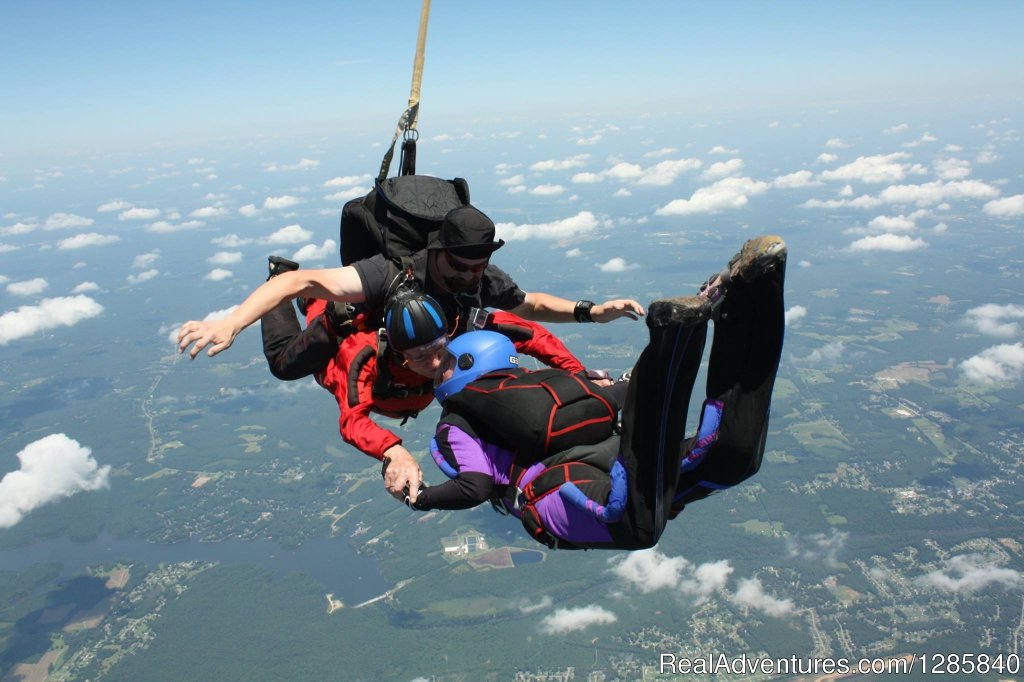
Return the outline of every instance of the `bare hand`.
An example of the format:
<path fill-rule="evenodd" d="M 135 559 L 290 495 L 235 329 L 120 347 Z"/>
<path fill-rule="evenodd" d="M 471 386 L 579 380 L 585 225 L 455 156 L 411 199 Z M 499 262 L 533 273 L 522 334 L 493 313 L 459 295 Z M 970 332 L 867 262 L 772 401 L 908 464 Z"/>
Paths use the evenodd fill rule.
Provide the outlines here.
<path fill-rule="evenodd" d="M 385 487 L 391 495 L 400 501 L 404 502 L 407 490 L 410 503 L 415 501 L 419 491 L 422 474 L 420 467 L 411 454 L 402 445 L 398 444 L 388 449 L 383 455 L 391 460 L 384 473 L 384 479 Z"/>
<path fill-rule="evenodd" d="M 607 301 L 603 303 L 594 305 L 590 310 L 592 319 L 596 322 L 605 323 L 623 317 L 628 317 L 633 320 L 637 320 L 645 314 L 644 310 L 640 303 L 634 300 L 628 299 L 617 299 Z"/>
<path fill-rule="evenodd" d="M 189 321 L 183 324 L 179 330 L 178 337 L 178 345 L 179 353 L 183 353 L 190 344 L 194 344 L 189 353 L 190 358 L 194 359 L 203 348 L 209 347 L 207 355 L 211 357 L 229 348 L 238 332 L 231 323 L 226 320 L 215 320 L 213 321 Z"/>

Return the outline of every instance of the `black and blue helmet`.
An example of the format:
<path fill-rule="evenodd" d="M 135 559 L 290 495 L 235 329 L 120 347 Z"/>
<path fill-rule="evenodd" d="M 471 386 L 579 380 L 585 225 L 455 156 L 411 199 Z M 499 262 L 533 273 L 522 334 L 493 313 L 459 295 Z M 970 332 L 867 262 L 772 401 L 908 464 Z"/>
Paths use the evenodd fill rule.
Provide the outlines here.
<path fill-rule="evenodd" d="M 466 333 L 452 340 L 448 345 L 446 351 L 452 364 L 452 375 L 434 388 L 434 394 L 439 403 L 443 404 L 448 397 L 460 391 L 468 384 L 483 375 L 496 370 L 518 367 L 518 356 L 514 345 L 508 337 L 493 331 L 480 330 Z"/>
<path fill-rule="evenodd" d="M 430 296 L 416 290 L 404 289 L 395 294 L 386 306 L 384 318 L 386 334 L 391 347 L 399 352 L 430 343 L 447 334 L 447 322 L 445 314 L 439 303 Z"/>

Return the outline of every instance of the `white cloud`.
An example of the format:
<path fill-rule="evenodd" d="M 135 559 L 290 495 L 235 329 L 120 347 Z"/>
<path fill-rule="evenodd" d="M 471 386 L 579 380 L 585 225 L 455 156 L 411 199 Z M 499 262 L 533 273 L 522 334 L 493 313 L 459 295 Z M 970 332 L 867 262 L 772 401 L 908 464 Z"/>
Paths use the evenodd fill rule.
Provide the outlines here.
<path fill-rule="evenodd" d="M 328 201 L 348 201 L 365 195 L 370 192 L 370 187 L 365 187 L 358 186 L 332 193 L 324 196 L 324 199 Z"/>
<path fill-rule="evenodd" d="M 133 207 L 133 204 L 122 200 L 115 200 L 102 204 L 97 208 L 97 212 L 110 212 L 127 210 Z"/>
<path fill-rule="evenodd" d="M 574 258 L 578 257 L 582 255 L 582 250 L 578 248 L 572 248 L 566 252 L 565 256 L 568 258 Z"/>
<path fill-rule="evenodd" d="M 533 604 L 524 601 L 519 607 L 519 612 L 525 615 L 549 609 L 553 604 L 553 600 L 550 596 L 544 595 L 537 603 Z"/>
<path fill-rule="evenodd" d="M 566 170 L 583 166 L 590 157 L 590 154 L 580 154 L 565 159 L 557 160 L 553 159 L 537 162 L 530 166 L 529 170 L 536 173 L 549 171 L 562 170 Z"/>
<path fill-rule="evenodd" d="M 1024 319 L 1024 306 L 1011 304 L 1002 305 L 994 304 L 986 304 L 971 309 L 966 314 L 966 321 L 977 329 L 980 333 L 999 338 L 1011 338 L 1020 334 L 1020 324 L 1008 320 Z"/>
<path fill-rule="evenodd" d="M 988 215 L 999 217 L 1017 217 L 1024 216 L 1024 194 L 1019 194 L 987 202 L 982 209 Z"/>
<path fill-rule="evenodd" d="M 692 563 L 681 556 L 669 557 L 654 549 L 649 549 L 628 553 L 622 560 L 611 559 L 616 562 L 611 570 L 613 574 L 641 593 L 650 593 L 663 589 L 676 588 L 682 579 L 683 574 L 692 567 Z"/>
<path fill-rule="evenodd" d="M 235 234 L 231 233 L 222 237 L 218 237 L 211 239 L 211 243 L 226 248 L 236 248 L 252 244 L 256 241 L 251 238 L 242 238 Z"/>
<path fill-rule="evenodd" d="M 937 141 L 937 138 L 926 132 L 917 140 L 906 142 L 901 145 L 902 147 L 911 148 L 915 148 L 923 144 L 932 142 Z"/>
<path fill-rule="evenodd" d="M 845 346 L 843 341 L 835 341 L 829 343 L 822 347 L 814 350 L 805 360 L 812 364 L 819 364 L 823 362 L 837 362 L 842 356 L 845 351 Z"/>
<path fill-rule="evenodd" d="M 19 250 L 20 247 L 6 243 L 0 242 L 0 253 L 5 253 L 14 251 Z"/>
<path fill-rule="evenodd" d="M 900 133 L 907 131 L 909 129 L 909 125 L 905 123 L 901 123 L 903 124 L 898 124 L 884 130 L 883 129 L 883 133 L 888 135 Z"/>
<path fill-rule="evenodd" d="M 969 161 L 953 158 L 945 158 L 934 161 L 933 165 L 936 175 L 942 180 L 960 180 L 970 175 L 971 171 L 971 165 Z"/>
<path fill-rule="evenodd" d="M 831 163 L 839 159 L 837 155 L 829 153 L 822 153 L 817 157 L 815 162 L 820 164 Z"/>
<path fill-rule="evenodd" d="M 785 312 L 785 322 L 786 326 L 794 325 L 807 316 L 807 309 L 803 306 L 798 305 L 791 308 Z"/>
<path fill-rule="evenodd" d="M 497 181 L 497 184 L 504 186 L 511 186 L 522 185 L 525 181 L 525 177 L 521 174 L 515 174 L 517 175 L 510 176 Z"/>
<path fill-rule="evenodd" d="M 64 213 L 54 213 L 47 218 L 43 225 L 43 229 L 47 230 L 64 229 L 89 226 L 95 223 L 95 220 L 74 214 Z"/>
<path fill-rule="evenodd" d="M 892 182 L 904 179 L 911 172 L 923 172 L 923 167 L 902 162 L 909 158 L 909 154 L 901 151 L 887 155 L 863 156 L 859 157 L 854 161 L 832 170 L 822 171 L 820 177 L 825 180 L 857 180 L 868 183 Z"/>
<path fill-rule="evenodd" d="M 637 181 L 638 185 L 661 186 L 666 186 L 673 183 L 680 174 L 701 167 L 702 162 L 696 159 L 680 159 L 676 160 L 666 160 L 644 169 Z"/>
<path fill-rule="evenodd" d="M 118 216 L 118 220 L 122 221 L 133 220 L 152 220 L 160 216 L 162 210 L 154 208 L 144 208 L 135 207 L 122 211 Z"/>
<path fill-rule="evenodd" d="M 70 250 L 94 246 L 98 246 L 112 244 L 120 241 L 120 237 L 112 235 L 103 235 L 96 233 L 83 233 L 59 241 L 56 247 L 60 250 Z"/>
<path fill-rule="evenodd" d="M 731 149 L 726 147 L 722 145 L 716 145 L 709 150 L 709 154 L 717 154 L 734 155 L 738 153 L 738 149 Z"/>
<path fill-rule="evenodd" d="M 546 634 L 562 634 L 582 630 L 594 625 L 600 625 L 614 623 L 617 619 L 614 613 L 596 605 L 591 605 L 586 607 L 558 609 L 541 620 L 540 629 Z"/>
<path fill-rule="evenodd" d="M 321 262 L 338 255 L 338 246 L 334 239 L 326 239 L 320 247 L 315 244 L 308 244 L 302 247 L 292 255 L 292 259 L 301 262 L 308 261 Z"/>
<path fill-rule="evenodd" d="M 615 257 L 599 265 L 599 269 L 603 272 L 610 273 L 616 273 L 623 272 L 635 269 L 640 265 L 627 263 L 622 257 Z"/>
<path fill-rule="evenodd" d="M 83 491 L 93 491 L 109 487 L 110 465 L 99 467 L 90 449 L 61 433 L 50 435 L 29 444 L 16 455 L 20 463 L 19 469 L 5 474 L 0 481 L 0 529 L 15 526 L 27 513 L 41 506 Z"/>
<path fill-rule="evenodd" d="M 136 255 L 133 260 L 132 264 L 132 268 L 137 269 L 143 269 L 147 268 L 159 259 L 160 255 L 159 251 L 153 251 L 147 253 Z"/>
<path fill-rule="evenodd" d="M 1024 344 L 1019 342 L 1014 344 L 1003 344 L 991 347 L 972 357 L 962 362 L 960 367 L 966 379 L 974 383 L 985 385 L 1006 384 L 1016 384 L 1024 375 Z"/>
<path fill-rule="evenodd" d="M 220 251 L 207 258 L 208 262 L 214 265 L 229 265 L 241 262 L 243 253 L 239 252 Z"/>
<path fill-rule="evenodd" d="M 70 297 L 61 297 L 44 299 L 34 306 L 21 306 L 16 310 L 3 313 L 0 317 L 0 345 L 5 345 L 9 342 L 63 326 L 72 326 L 83 320 L 98 316 L 103 310 L 103 306 L 87 296 L 78 295 Z"/>
<path fill-rule="evenodd" d="M 264 241 L 269 244 L 295 244 L 310 240 L 313 236 L 312 232 L 303 228 L 297 224 L 293 224 L 284 227 L 267 236 Z"/>
<path fill-rule="evenodd" d="M 779 599 L 767 594 L 758 578 L 753 577 L 739 580 L 737 592 L 731 598 L 734 603 L 757 610 L 774 617 L 782 617 L 792 612 L 795 606 L 791 599 Z"/>
<path fill-rule="evenodd" d="M 321 185 L 325 188 L 349 187 L 364 183 L 370 182 L 373 177 L 369 174 L 362 174 L 364 175 L 348 176 L 339 176 L 326 181 Z"/>
<path fill-rule="evenodd" d="M 902 215 L 896 216 L 877 216 L 869 222 L 868 227 L 874 230 L 883 232 L 888 231 L 912 231 L 916 229 L 916 225 L 913 219 Z"/>
<path fill-rule="evenodd" d="M 919 583 L 932 586 L 945 591 L 954 592 L 974 592 L 994 584 L 1009 588 L 1018 588 L 1024 585 L 1024 577 L 1016 570 L 999 566 L 979 555 L 956 555 L 945 561 L 943 569 L 935 570 L 917 579 Z"/>
<path fill-rule="evenodd" d="M 771 184 L 775 187 L 785 189 L 789 189 L 816 186 L 823 184 L 819 181 L 813 180 L 813 172 L 806 170 L 802 170 L 793 173 L 776 177 Z"/>
<path fill-rule="evenodd" d="M 204 279 L 215 282 L 227 279 L 233 276 L 233 273 L 229 270 L 219 268 L 215 268 L 205 275 Z"/>
<path fill-rule="evenodd" d="M 849 248 L 854 251 L 879 251 L 902 252 L 917 250 L 929 246 L 924 240 L 904 235 L 886 234 L 864 237 L 851 243 Z"/>
<path fill-rule="evenodd" d="M 851 145 L 840 138 L 830 138 L 824 145 L 829 148 L 842 149 L 847 148 Z"/>
<path fill-rule="evenodd" d="M 988 164 L 993 163 L 1000 158 L 993 150 L 988 149 L 982 151 L 976 156 L 975 161 L 980 164 Z"/>
<path fill-rule="evenodd" d="M 816 564 L 824 563 L 828 567 L 835 568 L 839 566 L 837 555 L 845 547 L 849 534 L 833 528 L 829 534 L 817 533 L 804 536 L 798 535 L 792 535 L 786 541 L 789 556 Z"/>
<path fill-rule="evenodd" d="M 703 563 L 697 566 L 683 557 L 669 557 L 654 549 L 631 552 L 623 559 L 612 559 L 613 566 L 611 572 L 626 583 L 626 585 L 643 593 L 651 593 L 663 589 L 674 590 L 684 596 L 693 597 L 696 603 L 704 603 L 714 592 L 724 589 L 733 569 L 727 560 Z"/>
<path fill-rule="evenodd" d="M 161 273 L 156 269 L 150 269 L 139 273 L 130 275 L 126 278 L 129 284 L 134 285 L 153 279 Z"/>
<path fill-rule="evenodd" d="M 170 222 L 161 220 L 153 223 L 146 227 L 147 231 L 155 233 L 171 233 L 200 228 L 204 226 L 205 222 L 198 220 L 187 221 L 177 224 L 170 223 Z"/>
<path fill-rule="evenodd" d="M 206 206 L 192 211 L 189 215 L 193 218 L 208 218 L 225 216 L 230 214 L 230 212 L 227 208 L 220 206 Z"/>
<path fill-rule="evenodd" d="M 863 195 L 853 199 L 839 199 L 827 200 L 811 199 L 804 202 L 801 206 L 807 208 L 823 208 L 830 209 L 842 207 L 863 208 L 873 208 L 879 206 L 883 203 L 880 199 L 867 195 Z"/>
<path fill-rule="evenodd" d="M 0 229 L 0 234 L 7 235 L 27 234 L 35 230 L 39 226 L 33 222 L 27 223 L 19 221 L 13 225 L 6 227 Z"/>
<path fill-rule="evenodd" d="M 608 179 L 648 186 L 666 186 L 673 183 L 678 176 L 684 172 L 702 167 L 702 162 L 697 159 L 679 159 L 677 160 L 666 160 L 645 168 L 637 164 L 622 162 L 616 164 L 598 173 L 577 173 L 572 178 L 573 182 L 579 184 L 592 184 Z"/>
<path fill-rule="evenodd" d="M 96 283 L 89 281 L 85 281 L 76 286 L 72 291 L 73 294 L 81 294 L 97 292 L 101 289 Z"/>
<path fill-rule="evenodd" d="M 534 238 L 552 240 L 558 240 L 577 236 L 594 231 L 599 226 L 599 222 L 594 214 L 588 211 L 583 211 L 574 216 L 545 223 L 533 224 L 496 223 L 496 232 L 498 237 L 509 241 L 530 239 Z"/>
<path fill-rule="evenodd" d="M 253 204 L 248 204 L 243 206 L 238 209 L 238 213 L 244 217 L 252 217 L 259 214 L 260 210 Z"/>
<path fill-rule="evenodd" d="M 741 208 L 748 203 L 748 196 L 763 194 L 769 187 L 768 183 L 753 180 L 748 177 L 730 177 L 722 180 L 694 192 L 690 199 L 676 199 L 656 211 L 657 215 L 671 216 L 699 213 L 717 213 L 725 210 Z"/>
<path fill-rule="evenodd" d="M 741 158 L 734 158 L 727 161 L 714 163 L 705 170 L 702 174 L 702 178 L 707 179 L 714 179 L 727 177 L 735 174 L 742 170 L 744 163 Z"/>
<path fill-rule="evenodd" d="M 555 184 L 541 184 L 529 190 L 529 194 L 536 196 L 555 196 L 564 193 L 565 189 L 563 186 Z"/>
<path fill-rule="evenodd" d="M 293 164 L 264 163 L 264 170 L 267 172 L 290 171 L 301 170 L 309 170 L 318 167 L 321 161 L 304 158 L 298 162 Z"/>
<path fill-rule="evenodd" d="M 7 285 L 6 289 L 9 294 L 21 296 L 34 296 L 43 292 L 48 286 L 47 281 L 43 278 L 38 277 L 31 280 L 17 282 L 13 282 Z"/>
<path fill-rule="evenodd" d="M 667 147 L 656 150 L 652 150 L 644 153 L 643 156 L 646 158 L 657 158 L 673 154 L 679 151 L 675 148 L 670 147 Z"/>
<path fill-rule="evenodd" d="M 300 198 L 288 195 L 284 195 L 279 197 L 268 197 L 264 200 L 263 207 L 265 209 L 282 209 L 291 207 L 302 202 Z"/>
<path fill-rule="evenodd" d="M 993 198 L 999 195 L 999 190 L 983 182 L 973 180 L 950 182 L 935 181 L 918 185 L 895 185 L 888 187 L 880 193 L 879 198 L 886 203 L 905 204 L 914 203 L 920 206 L 927 206 L 950 200 L 967 198 L 980 199 L 986 199 Z"/>

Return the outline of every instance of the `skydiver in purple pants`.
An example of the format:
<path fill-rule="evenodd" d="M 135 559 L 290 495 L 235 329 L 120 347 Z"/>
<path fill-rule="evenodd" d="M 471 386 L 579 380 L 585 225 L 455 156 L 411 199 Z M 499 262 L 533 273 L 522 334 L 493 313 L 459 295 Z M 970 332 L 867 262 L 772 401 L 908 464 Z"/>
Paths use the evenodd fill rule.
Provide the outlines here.
<path fill-rule="evenodd" d="M 514 349 L 505 337 L 487 332 L 472 332 L 452 341 L 435 383 L 435 395 L 445 408 L 430 448 L 434 461 L 451 479 L 440 485 L 421 488 L 413 509 L 468 509 L 490 500 L 497 510 L 520 518 L 529 535 L 553 548 L 643 549 L 656 545 L 667 523 L 688 504 L 749 478 L 759 470 L 767 436 L 770 402 L 784 337 L 783 288 L 787 250 L 781 237 L 765 236 L 749 240 L 724 271 L 705 284 L 700 294 L 653 302 L 648 311 L 649 342 L 630 374 L 624 399 L 612 389 L 604 389 L 556 370 L 527 371 L 518 369 Z M 697 435 L 684 438 L 689 401 L 704 350 L 708 319 L 715 320 L 706 391 Z M 614 426 L 621 403 L 621 426 Z"/>

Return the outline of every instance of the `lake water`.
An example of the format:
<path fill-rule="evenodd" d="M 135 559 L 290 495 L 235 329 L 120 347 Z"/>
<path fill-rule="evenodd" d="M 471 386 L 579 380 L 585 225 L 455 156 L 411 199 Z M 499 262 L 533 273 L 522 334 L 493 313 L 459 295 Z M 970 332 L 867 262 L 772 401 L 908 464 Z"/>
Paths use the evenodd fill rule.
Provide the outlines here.
<path fill-rule="evenodd" d="M 154 544 L 133 538 L 116 538 L 103 534 L 93 541 L 84 543 L 75 542 L 65 537 L 37 542 L 21 547 L 0 550 L 0 570 L 22 571 L 38 563 L 55 562 L 64 565 L 64 576 L 80 575 L 86 566 L 102 563 L 144 561 L 150 568 L 162 563 L 175 563 L 187 561 L 218 562 L 222 564 L 253 563 L 282 575 L 291 572 L 306 573 L 324 585 L 325 590 L 347 603 L 359 602 L 378 596 L 392 587 L 381 574 L 376 559 L 358 554 L 344 539 L 318 538 L 306 540 L 298 549 L 285 549 L 270 541 L 249 541 L 232 539 L 216 543 L 189 542 L 166 545 Z"/>

